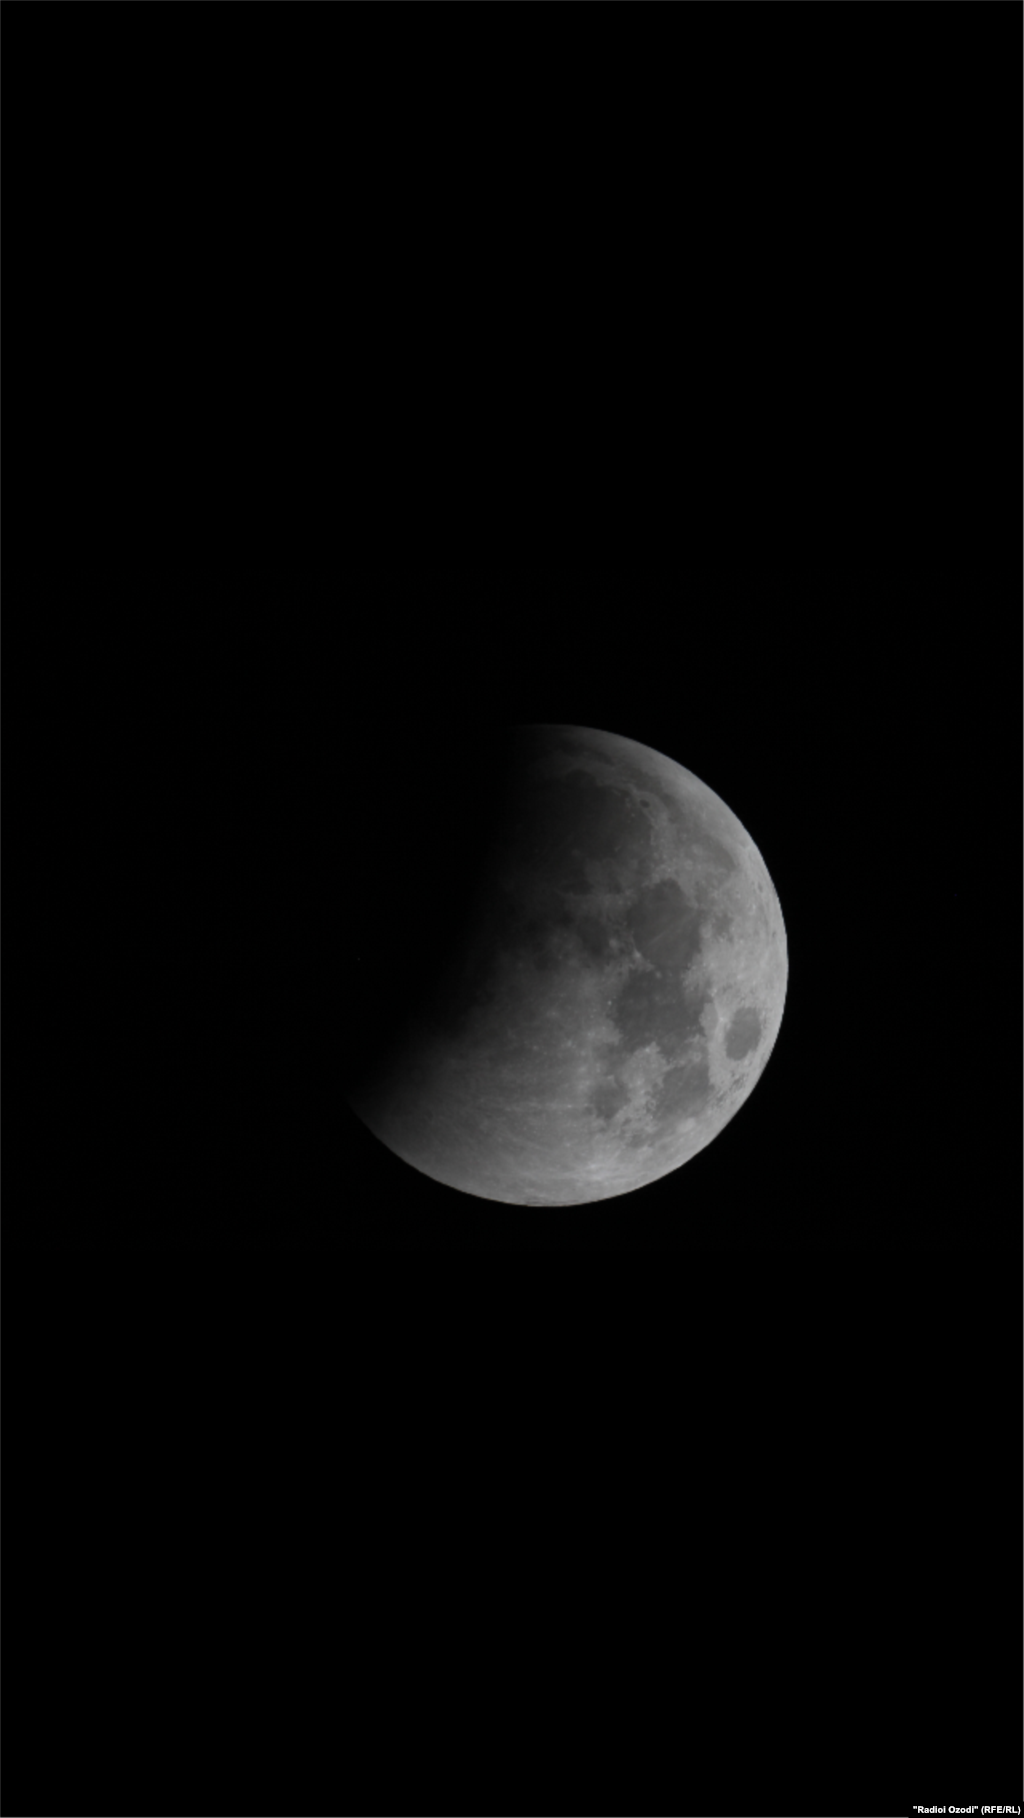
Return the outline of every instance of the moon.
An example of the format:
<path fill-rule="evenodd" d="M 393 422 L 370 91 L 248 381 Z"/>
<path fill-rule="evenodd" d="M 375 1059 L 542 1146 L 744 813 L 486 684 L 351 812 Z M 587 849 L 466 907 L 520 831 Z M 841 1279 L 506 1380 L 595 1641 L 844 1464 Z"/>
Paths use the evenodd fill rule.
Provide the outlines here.
<path fill-rule="evenodd" d="M 347 1090 L 352 1110 L 394 1154 L 436 1182 L 482 1199 L 534 1207 L 584 1204 L 628 1193 L 677 1170 L 715 1139 L 755 1088 L 779 1035 L 789 974 L 786 935 L 779 901 L 761 853 L 734 813 L 705 783 L 673 759 L 611 731 L 536 724 L 516 729 L 485 842 L 474 851 L 471 877 L 463 880 L 456 934 L 434 960 L 382 1054 Z"/>

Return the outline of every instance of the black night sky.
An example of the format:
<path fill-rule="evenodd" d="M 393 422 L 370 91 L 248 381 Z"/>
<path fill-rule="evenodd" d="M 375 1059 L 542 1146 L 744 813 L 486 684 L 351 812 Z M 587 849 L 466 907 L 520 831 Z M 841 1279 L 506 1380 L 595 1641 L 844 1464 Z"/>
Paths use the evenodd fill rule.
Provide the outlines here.
<path fill-rule="evenodd" d="M 113 729 L 97 724 L 92 763 L 67 788 L 68 836 L 81 851 L 79 921 L 54 925 L 54 969 L 72 1042 L 45 1064 L 74 1072 L 76 1116 L 40 1154 L 41 1177 L 73 1156 L 102 1187 L 71 1209 L 45 1193 L 40 1228 L 56 1241 L 406 1248 L 887 1248 L 977 1241 L 978 1217 L 960 1195 L 917 1192 L 914 1158 L 950 1113 L 926 1084 L 931 1060 L 921 1042 L 924 978 L 944 923 L 963 926 L 969 779 L 947 762 L 937 775 L 919 761 L 933 739 L 939 647 L 921 646 L 913 666 L 886 641 L 891 614 L 915 609 L 904 578 L 869 572 L 656 571 L 338 569 L 251 576 L 224 571 L 150 586 L 154 607 L 135 653 L 137 691 Z M 720 794 L 759 845 L 781 898 L 791 969 L 781 1035 L 755 1091 L 711 1145 L 672 1176 L 616 1199 L 556 1211 L 486 1202 L 439 1186 L 390 1154 L 349 1111 L 340 1088 L 354 1047 L 395 1018 L 417 969 L 457 922 L 472 851 L 490 815 L 493 764 L 507 725 L 526 720 L 619 731 L 678 760 Z M 921 831 L 939 808 L 962 853 L 937 887 L 934 854 Z"/>

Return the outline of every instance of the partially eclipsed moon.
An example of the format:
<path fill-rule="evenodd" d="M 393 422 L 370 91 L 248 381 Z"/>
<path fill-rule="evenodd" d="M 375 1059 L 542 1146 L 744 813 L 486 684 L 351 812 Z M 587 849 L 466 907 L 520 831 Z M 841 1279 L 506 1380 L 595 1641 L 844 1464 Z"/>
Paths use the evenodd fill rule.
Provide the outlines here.
<path fill-rule="evenodd" d="M 520 729 L 486 859 L 471 886 L 473 908 L 459 941 L 416 1002 L 387 1056 L 350 1093 L 354 1110 L 387 1147 L 430 1178 L 484 1199 L 527 1205 L 577 1205 L 623 1194 L 676 1170 L 717 1136 L 755 1086 L 779 1033 L 787 983 L 786 937 L 778 898 L 758 848 L 725 803 L 682 765 L 625 737 L 590 729 L 544 726 Z"/>

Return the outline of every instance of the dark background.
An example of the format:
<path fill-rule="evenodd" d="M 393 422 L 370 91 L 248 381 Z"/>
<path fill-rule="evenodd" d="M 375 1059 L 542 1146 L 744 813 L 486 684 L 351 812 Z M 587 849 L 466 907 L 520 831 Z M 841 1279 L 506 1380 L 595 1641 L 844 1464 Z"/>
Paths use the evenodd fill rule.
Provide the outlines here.
<path fill-rule="evenodd" d="M 50 962 L 33 1041 L 44 1089 L 73 1107 L 38 1147 L 38 1231 L 54 1243 L 367 1246 L 386 1248 L 922 1248 L 999 1242 L 1001 1211 L 988 1192 L 991 1147 L 966 1136 L 1007 1112 L 1007 1081 L 972 1058 L 987 995 L 984 955 L 1010 865 L 985 845 L 985 910 L 977 891 L 984 686 L 976 646 L 950 635 L 948 577 L 896 563 L 880 568 L 521 570 L 198 570 L 194 575 L 111 577 L 60 649 L 64 682 L 131 667 L 133 687 L 115 706 L 101 693 L 78 762 L 40 742 L 38 762 L 63 765 L 58 821 L 38 830 L 32 872 Z M 782 1033 L 754 1094 L 706 1152 L 667 1179 L 616 1200 L 543 1213 L 478 1200 L 438 1186 L 389 1154 L 345 1107 L 345 1072 L 385 1031 L 459 917 L 480 827 L 486 827 L 503 728 L 516 721 L 552 721 L 615 730 L 676 758 L 717 791 L 758 843 L 780 894 L 791 969 Z M 146 599 L 144 627 L 133 644 L 131 597 Z M 71 1204 L 57 1187 L 70 1169 L 80 1184 Z M 37 577 L 36 606 L 45 619 L 47 579 Z"/>

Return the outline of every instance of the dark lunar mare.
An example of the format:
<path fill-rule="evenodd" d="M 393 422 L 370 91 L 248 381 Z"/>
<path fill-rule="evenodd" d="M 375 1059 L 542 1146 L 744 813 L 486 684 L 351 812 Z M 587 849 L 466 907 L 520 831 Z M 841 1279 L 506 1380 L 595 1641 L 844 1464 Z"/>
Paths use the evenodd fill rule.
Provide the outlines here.
<path fill-rule="evenodd" d="M 589 1103 L 594 1113 L 602 1123 L 608 1123 L 629 1102 L 629 1092 L 621 1079 L 613 1075 L 598 1083 L 590 1094 Z"/>
<path fill-rule="evenodd" d="M 726 1033 L 725 1050 L 727 1057 L 733 1060 L 743 1059 L 758 1047 L 763 1031 L 761 1017 L 755 1008 L 747 1006 L 740 1009 L 733 1018 Z"/>
<path fill-rule="evenodd" d="M 609 1074 L 591 1091 L 590 1107 L 601 1122 L 608 1122 L 629 1098 L 621 1079 L 621 1068 L 631 1055 L 654 1044 L 670 1064 L 650 1106 L 656 1130 L 652 1136 L 636 1132 L 628 1140 L 636 1148 L 656 1140 L 682 1116 L 696 1114 L 706 1102 L 711 1089 L 701 1017 L 711 995 L 707 989 L 687 984 L 686 973 L 699 955 L 702 943 L 702 913 L 674 879 L 662 879 L 645 889 L 627 911 L 622 921 L 641 963 L 626 976 L 611 1008 L 611 1020 L 622 1041 L 611 1052 Z"/>
<path fill-rule="evenodd" d="M 704 1107 L 710 1095 L 711 1083 L 707 1054 L 701 1053 L 672 1068 L 667 1072 L 658 1091 L 653 1109 L 654 1118 L 659 1130 L 683 1117 L 695 1115 Z"/>
<path fill-rule="evenodd" d="M 644 965 L 629 974 L 614 1004 L 613 1020 L 622 1036 L 626 1053 L 655 1042 L 667 1059 L 672 1060 L 701 1032 L 700 1020 L 708 995 L 687 986 L 684 975 L 701 952 L 701 915 L 676 881 L 664 878 L 643 892 L 624 919 Z"/>

